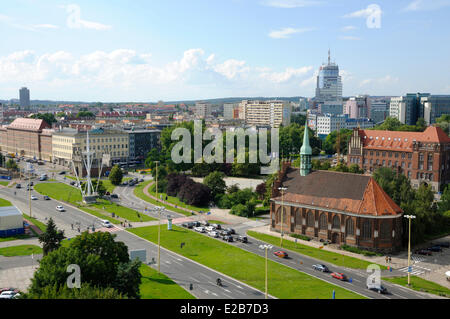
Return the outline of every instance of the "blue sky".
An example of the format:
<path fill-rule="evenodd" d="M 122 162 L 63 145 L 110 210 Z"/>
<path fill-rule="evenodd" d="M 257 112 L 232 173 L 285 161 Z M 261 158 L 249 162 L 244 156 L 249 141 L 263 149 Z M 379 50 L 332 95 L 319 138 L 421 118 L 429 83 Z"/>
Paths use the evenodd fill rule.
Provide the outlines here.
<path fill-rule="evenodd" d="M 332 57 L 339 65 L 343 76 L 344 94 L 399 95 L 409 92 L 429 92 L 437 94 L 450 94 L 450 23 L 448 19 L 450 11 L 450 0 L 398 0 L 394 1 L 318 0 L 168 0 L 164 1 L 130 0 L 63 1 L 45 0 L 12 0 L 1 4 L 0 23 L 2 42 L 0 49 L 0 99 L 16 98 L 20 86 L 30 87 L 32 99 L 45 99 L 99 101 L 146 101 L 192 99 L 240 96 L 314 96 L 315 76 L 320 65 L 326 61 L 328 48 L 332 50 Z"/>

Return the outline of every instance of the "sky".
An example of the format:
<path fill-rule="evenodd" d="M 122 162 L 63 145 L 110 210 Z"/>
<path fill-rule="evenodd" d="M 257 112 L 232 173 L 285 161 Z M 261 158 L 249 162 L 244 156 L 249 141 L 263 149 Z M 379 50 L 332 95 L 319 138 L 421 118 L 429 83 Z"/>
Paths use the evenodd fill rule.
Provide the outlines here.
<path fill-rule="evenodd" d="M 428 92 L 434 94 L 450 94 L 450 0 L 380 0 L 376 1 L 352 0 L 120 0 L 71 1 L 36 0 L 3 0 L 0 9 L 1 44 L 0 49 L 0 99 L 18 98 L 19 87 L 26 86 L 31 90 L 31 99 L 116 102 L 142 102 L 192 100 L 227 97 L 243 97 L 314 96 L 317 72 L 321 64 L 326 62 L 329 48 L 333 60 L 340 66 L 345 97 L 359 94 L 382 95 L 399 95 L 416 92 Z"/>

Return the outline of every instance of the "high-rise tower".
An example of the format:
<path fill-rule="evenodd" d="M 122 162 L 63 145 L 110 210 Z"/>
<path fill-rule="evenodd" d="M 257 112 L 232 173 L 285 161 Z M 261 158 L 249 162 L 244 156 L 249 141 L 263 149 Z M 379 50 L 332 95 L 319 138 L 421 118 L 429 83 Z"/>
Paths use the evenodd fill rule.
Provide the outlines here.
<path fill-rule="evenodd" d="M 20 108 L 28 110 L 30 107 L 30 91 L 26 87 L 22 87 L 19 91 L 20 101 Z"/>
<path fill-rule="evenodd" d="M 336 64 L 331 62 L 331 53 L 329 49 L 328 54 L 328 64 L 324 64 L 320 67 L 319 72 L 317 79 L 317 83 L 315 99 L 317 104 L 330 103 L 342 103 L 342 80 L 339 74 L 339 66 Z"/>

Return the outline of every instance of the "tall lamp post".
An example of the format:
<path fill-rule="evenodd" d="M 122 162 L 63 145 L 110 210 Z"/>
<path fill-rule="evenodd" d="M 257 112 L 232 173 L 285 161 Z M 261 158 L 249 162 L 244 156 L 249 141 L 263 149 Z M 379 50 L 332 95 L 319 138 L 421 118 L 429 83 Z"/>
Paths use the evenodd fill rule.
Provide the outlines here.
<path fill-rule="evenodd" d="M 405 218 L 408 218 L 409 222 L 408 220 L 409 225 L 408 227 L 409 231 L 408 246 L 408 286 L 410 286 L 410 282 L 411 266 L 411 220 L 416 218 L 416 216 L 412 215 L 404 215 Z"/>
<path fill-rule="evenodd" d="M 281 191 L 282 197 L 281 217 L 281 232 L 280 245 L 282 248 L 283 236 L 283 232 L 284 214 L 284 194 L 287 190 L 287 188 L 285 187 L 279 187 L 278 190 Z"/>
<path fill-rule="evenodd" d="M 268 299 L 268 250 L 271 250 L 273 246 L 265 244 L 266 245 L 260 245 L 259 248 L 265 250 L 265 299 Z"/>
<path fill-rule="evenodd" d="M 156 206 L 156 208 L 158 211 L 158 245 L 158 274 L 160 271 L 160 229 L 161 211 L 164 210 L 164 207 L 158 206 Z"/>

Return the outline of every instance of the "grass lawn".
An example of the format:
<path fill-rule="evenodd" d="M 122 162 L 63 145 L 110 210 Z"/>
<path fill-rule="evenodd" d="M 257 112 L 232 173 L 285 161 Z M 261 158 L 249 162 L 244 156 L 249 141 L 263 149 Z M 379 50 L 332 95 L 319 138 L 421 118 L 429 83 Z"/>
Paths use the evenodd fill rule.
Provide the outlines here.
<path fill-rule="evenodd" d="M 20 245 L 18 246 L 14 246 L 2 248 L 0 248 L 0 255 L 2 255 L 6 257 L 19 256 L 25 256 L 33 254 L 41 254 L 42 252 L 42 248 L 38 246 L 34 245 Z"/>
<path fill-rule="evenodd" d="M 140 293 L 142 299 L 197 299 L 169 278 L 162 273 L 158 274 L 157 270 L 143 264 L 140 269 L 142 276 L 142 281 L 140 285 Z"/>
<path fill-rule="evenodd" d="M 134 195 L 139 198 L 151 204 L 158 206 L 162 206 L 166 208 L 167 210 L 175 212 L 182 214 L 186 216 L 191 216 L 192 214 L 183 210 L 167 205 L 166 205 L 151 198 L 144 194 L 143 189 L 152 181 L 148 181 L 143 183 L 136 186 L 134 190 Z"/>
<path fill-rule="evenodd" d="M 411 285 L 412 286 L 408 287 L 407 282 L 407 276 L 402 277 L 388 278 L 381 278 L 386 281 L 387 281 L 407 287 L 417 291 L 420 291 L 429 293 L 450 298 L 450 289 L 449 289 L 438 284 L 421 278 L 416 276 L 411 276 Z"/>
<path fill-rule="evenodd" d="M 10 202 L 4 199 L 0 198 L 0 207 L 3 207 L 12 206 L 14 205 Z"/>
<path fill-rule="evenodd" d="M 224 225 L 222 224 L 228 224 L 222 221 L 214 220 L 209 220 L 207 221 L 211 224 L 220 224 Z"/>
<path fill-rule="evenodd" d="M 265 259 L 259 256 L 236 247 L 182 228 L 174 226 L 172 231 L 168 231 L 165 227 L 161 229 L 161 245 L 166 248 L 245 283 L 262 291 L 265 289 Z M 343 299 L 361 299 L 365 297 L 313 277 L 273 261 L 268 260 L 269 293 L 277 298 L 290 299 L 331 299 L 333 290 L 336 292 L 336 298 Z M 152 226 L 127 230 L 155 243 L 157 242 L 158 226 Z M 185 246 L 180 248 L 181 242 L 185 242 Z"/>
<path fill-rule="evenodd" d="M 127 207 L 121 206 L 114 203 L 112 204 L 108 201 L 104 200 L 100 200 L 99 199 L 98 204 L 94 204 L 93 206 L 99 209 L 103 209 L 104 206 L 104 210 L 108 211 L 110 213 L 116 213 L 114 214 L 125 219 L 128 221 L 135 222 L 141 222 L 141 218 L 143 222 L 158 220 L 156 219 L 148 216 L 142 213 L 140 213 L 134 210 Z M 137 213 L 139 213 L 140 217 L 140 218 L 137 217 Z"/>
<path fill-rule="evenodd" d="M 105 215 L 100 212 L 96 211 L 97 210 L 90 209 L 86 207 L 80 207 L 78 208 L 84 211 L 101 219 L 107 220 L 111 222 L 113 224 L 120 224 L 120 221 L 111 217 L 112 216 Z"/>
<path fill-rule="evenodd" d="M 75 204 L 82 201 L 82 196 L 80 190 L 74 187 L 61 183 L 43 183 L 34 185 L 34 189 L 42 195 L 46 195 L 57 200 L 63 201 Z"/>
<path fill-rule="evenodd" d="M 350 268 L 366 269 L 368 265 L 373 264 L 373 263 L 353 257 L 341 255 L 341 254 L 328 251 L 293 242 L 288 240 L 283 240 L 283 248 L 285 248 L 301 254 L 305 255 L 327 262 L 331 263 L 337 266 L 342 266 Z M 280 238 L 272 236 L 265 234 L 258 233 L 253 231 L 249 231 L 246 233 L 250 236 L 268 243 L 278 246 L 280 245 Z M 385 266 L 379 265 L 381 269 L 387 269 Z"/>
<path fill-rule="evenodd" d="M 10 182 L 8 181 L 0 181 L 0 185 L 5 186 L 5 187 L 8 186 Z"/>
<path fill-rule="evenodd" d="M 31 237 L 28 235 L 22 234 L 20 235 L 12 236 L 10 237 L 0 238 L 0 242 L 4 242 L 23 239 L 28 239 Z"/>
<path fill-rule="evenodd" d="M 30 215 L 23 214 L 24 218 L 25 218 L 31 222 L 36 226 L 43 232 L 45 233 L 47 225 L 42 222 L 34 218 L 29 216 Z"/>
<path fill-rule="evenodd" d="M 160 196 L 162 195 L 163 200 L 172 204 L 197 212 L 207 212 L 211 209 L 208 207 L 200 207 L 189 205 L 185 203 L 180 200 L 177 197 L 169 196 L 165 193 L 160 193 L 156 194 L 155 189 L 156 189 L 156 185 L 155 184 L 149 187 L 149 193 L 154 196 L 158 195 L 157 199 L 158 198 L 162 198 Z M 167 195 L 167 199 L 166 201 L 166 197 Z"/>

